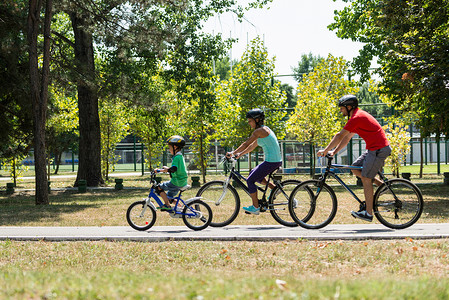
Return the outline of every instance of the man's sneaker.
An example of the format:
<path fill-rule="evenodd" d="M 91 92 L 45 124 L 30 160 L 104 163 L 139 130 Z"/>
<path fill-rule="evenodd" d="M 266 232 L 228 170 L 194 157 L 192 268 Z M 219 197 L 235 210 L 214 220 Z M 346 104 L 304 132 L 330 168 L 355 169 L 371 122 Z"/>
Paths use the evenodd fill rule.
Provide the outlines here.
<path fill-rule="evenodd" d="M 256 208 L 252 205 L 248 207 L 243 207 L 243 210 L 248 213 L 256 215 L 259 215 L 260 211 L 260 208 Z"/>
<path fill-rule="evenodd" d="M 172 208 L 169 206 L 164 204 L 164 205 L 158 208 L 162 211 L 168 211 L 168 212 L 172 211 Z"/>
<path fill-rule="evenodd" d="M 365 209 L 364 211 L 354 212 L 356 211 L 351 211 L 351 213 L 353 217 L 361 219 L 365 221 L 372 222 L 373 216 L 368 214 Z"/>

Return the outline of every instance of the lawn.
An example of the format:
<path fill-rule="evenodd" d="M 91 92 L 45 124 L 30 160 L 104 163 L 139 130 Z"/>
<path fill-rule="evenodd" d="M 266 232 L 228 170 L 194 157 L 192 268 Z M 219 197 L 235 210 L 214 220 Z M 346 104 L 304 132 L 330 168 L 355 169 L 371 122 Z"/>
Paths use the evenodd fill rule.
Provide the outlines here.
<path fill-rule="evenodd" d="M 152 243 L 99 241 L 95 242 L 34 242 L 0 241 L 0 299 L 364 299 L 449 299 L 449 240 L 416 240 L 406 239 L 396 241 L 343 241 L 321 242 L 314 241 L 246 242 L 189 241 Z M 50 195 L 51 204 L 47 206 L 35 206 L 33 192 L 25 190 L 33 187 L 33 181 L 20 182 L 13 196 L 0 192 L 0 226 L 127 226 L 125 212 L 129 204 L 146 196 L 148 185 L 148 176 L 125 177 L 124 186 L 141 188 L 117 191 L 110 189 L 79 193 L 75 190 L 52 191 Z M 449 186 L 442 185 L 442 177 L 431 176 L 421 179 L 411 177 L 423 191 L 425 206 L 420 223 L 440 223 L 449 221 Z M 358 207 L 343 190 L 337 189 L 339 208 L 334 223 L 360 223 L 349 215 L 349 211 Z M 234 224 L 277 224 L 270 215 L 250 216 L 240 213 Z M 156 225 L 183 225 L 182 221 L 159 213 Z M 53 178 L 52 187 L 70 187 L 75 179 Z M 186 197 L 193 197 L 197 191 L 196 187 L 184 193 Z M 242 204 L 249 204 L 249 198 L 240 191 Z M 347 181 L 355 183 L 354 177 L 346 176 Z M 362 195 L 362 189 L 354 186 L 357 194 Z M 308 179 L 303 176 L 290 176 L 287 178 Z M 224 176 L 208 176 L 209 181 Z"/>

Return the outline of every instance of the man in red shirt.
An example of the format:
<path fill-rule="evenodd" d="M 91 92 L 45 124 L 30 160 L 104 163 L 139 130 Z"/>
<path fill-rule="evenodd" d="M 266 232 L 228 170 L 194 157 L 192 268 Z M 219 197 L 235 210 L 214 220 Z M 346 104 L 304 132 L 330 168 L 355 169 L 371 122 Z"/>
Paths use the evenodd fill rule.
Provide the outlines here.
<path fill-rule="evenodd" d="M 358 108 L 358 101 L 355 95 L 346 95 L 339 99 L 339 103 L 340 111 L 344 116 L 348 116 L 348 121 L 342 130 L 335 135 L 327 147 L 323 150 L 318 151 L 317 156 L 319 157 L 328 154 L 332 156 L 337 153 L 346 146 L 354 135 L 357 134 L 366 142 L 366 152 L 361 155 L 352 165 L 357 166 L 363 166 L 363 170 L 352 170 L 353 173 L 362 180 L 364 191 L 366 206 L 366 210 L 356 212 L 352 211 L 351 213 L 354 217 L 371 222 L 373 217 L 373 182 L 379 187 L 383 182 L 375 177 L 380 169 L 384 166 L 384 162 L 391 152 L 388 139 L 386 137 L 385 132 L 375 118 L 368 113 Z"/>

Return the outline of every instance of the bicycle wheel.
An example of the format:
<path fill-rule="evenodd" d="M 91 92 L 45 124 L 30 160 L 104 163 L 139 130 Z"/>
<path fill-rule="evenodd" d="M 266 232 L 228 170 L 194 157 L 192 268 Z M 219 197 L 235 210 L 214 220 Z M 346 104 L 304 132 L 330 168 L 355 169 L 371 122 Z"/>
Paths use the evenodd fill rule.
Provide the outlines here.
<path fill-rule="evenodd" d="M 210 225 L 212 218 L 212 211 L 209 205 L 204 202 L 200 200 L 194 200 L 186 205 L 183 210 L 183 214 L 182 217 L 184 222 L 186 226 L 195 231 L 202 230 L 206 228 Z"/>
<path fill-rule="evenodd" d="M 374 196 L 373 210 L 376 217 L 382 224 L 390 228 L 397 229 L 404 229 L 414 224 L 420 217 L 422 213 L 424 204 L 422 194 L 418 187 L 409 181 L 402 179 L 391 179 L 378 188 Z M 390 189 L 387 188 L 386 184 L 388 185 Z"/>
<path fill-rule="evenodd" d="M 213 219 L 210 226 L 215 227 L 222 227 L 228 225 L 234 221 L 237 216 L 239 212 L 240 206 L 240 201 L 239 196 L 236 190 L 230 185 L 225 187 L 225 181 L 211 181 L 202 186 L 198 191 L 196 195 L 198 197 L 202 197 L 202 201 L 206 202 L 211 208 L 213 212 Z"/>
<path fill-rule="evenodd" d="M 146 205 L 146 201 L 138 201 L 131 204 L 128 209 L 126 215 L 127 221 L 130 226 L 136 230 L 143 231 L 147 230 L 153 226 L 156 220 L 156 211 L 152 206 Z M 145 207 L 145 212 L 144 210 Z"/>
<path fill-rule="evenodd" d="M 289 201 L 289 212 L 294 221 L 302 227 L 308 229 L 318 229 L 327 225 L 332 221 L 336 214 L 337 208 L 337 199 L 335 194 L 331 187 L 326 184 L 321 184 L 320 180 L 309 180 L 301 183 L 291 193 Z M 320 184 L 323 187 L 319 188 Z"/>
<path fill-rule="evenodd" d="M 288 207 L 288 203 L 290 195 L 293 189 L 301 183 L 301 181 L 295 180 L 287 180 L 282 182 L 281 181 L 282 189 L 275 187 L 271 192 L 269 198 L 268 204 L 269 210 L 272 216 L 276 221 L 282 225 L 289 227 L 295 227 L 299 225 L 294 221 L 290 215 Z"/>

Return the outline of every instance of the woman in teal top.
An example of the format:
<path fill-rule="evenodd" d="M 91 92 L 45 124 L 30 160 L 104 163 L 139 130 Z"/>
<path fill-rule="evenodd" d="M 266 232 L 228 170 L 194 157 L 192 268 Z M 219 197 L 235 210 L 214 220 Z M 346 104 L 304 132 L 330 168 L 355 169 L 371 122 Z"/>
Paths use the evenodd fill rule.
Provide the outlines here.
<path fill-rule="evenodd" d="M 278 168 L 282 165 L 282 159 L 278 141 L 273 131 L 268 127 L 263 125 L 264 123 L 264 112 L 259 109 L 253 109 L 248 112 L 246 116 L 249 124 L 251 128 L 255 129 L 250 138 L 239 146 L 235 151 L 226 153 L 228 157 L 234 155 L 237 159 L 243 155 L 249 153 L 254 150 L 257 146 L 261 146 L 265 155 L 265 159 L 263 163 L 254 168 L 248 176 L 247 181 L 249 192 L 252 199 L 253 205 L 242 208 L 246 211 L 253 214 L 258 215 L 260 211 L 257 194 L 257 187 L 255 183 L 267 184 L 265 177 L 267 175 Z M 270 188 L 274 188 L 274 184 L 270 183 Z"/>

